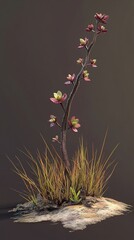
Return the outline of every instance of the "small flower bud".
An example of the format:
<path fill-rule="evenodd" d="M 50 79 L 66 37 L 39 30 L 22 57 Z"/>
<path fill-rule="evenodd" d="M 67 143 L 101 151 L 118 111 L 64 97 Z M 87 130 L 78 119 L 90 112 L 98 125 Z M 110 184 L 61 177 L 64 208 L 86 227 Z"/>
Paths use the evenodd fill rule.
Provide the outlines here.
<path fill-rule="evenodd" d="M 67 95 L 65 92 L 63 95 L 61 91 L 56 91 L 58 92 L 53 94 L 54 96 L 54 98 L 50 98 L 51 101 L 56 104 L 59 104 L 65 101 L 67 97 Z"/>
<path fill-rule="evenodd" d="M 67 79 L 70 80 L 65 82 L 66 85 L 71 84 L 74 82 L 75 78 L 75 74 L 70 75 L 72 74 L 68 74 Z"/>
<path fill-rule="evenodd" d="M 56 135 L 56 136 L 52 138 L 52 142 L 56 142 L 60 143 L 58 135 Z"/>
<path fill-rule="evenodd" d="M 90 65 L 93 67 L 97 67 L 96 63 L 96 59 L 90 59 Z"/>
<path fill-rule="evenodd" d="M 88 38 L 85 37 L 85 39 L 81 38 L 80 39 L 80 43 L 78 47 L 78 48 L 82 48 L 86 46 L 88 42 Z"/>
<path fill-rule="evenodd" d="M 100 25 L 99 25 L 97 29 L 98 30 L 97 33 L 98 34 L 105 32 L 107 32 L 107 30 L 104 26 Z"/>
<path fill-rule="evenodd" d="M 108 19 L 109 19 L 109 16 L 105 14 L 100 13 L 96 13 L 95 16 L 94 16 L 97 21 L 102 23 L 106 24 Z"/>
<path fill-rule="evenodd" d="M 82 64 L 83 62 L 83 58 L 79 58 L 77 61 L 78 64 Z"/>
<path fill-rule="evenodd" d="M 57 120 L 56 116 L 52 115 L 50 115 L 50 120 L 49 118 L 50 126 L 51 127 L 55 126 L 56 122 L 57 124 Z"/>
<path fill-rule="evenodd" d="M 72 130 L 72 131 L 77 132 L 78 132 L 78 128 L 82 125 L 79 124 L 79 119 L 74 116 L 73 116 L 68 123 L 69 123 L 69 125 Z"/>
<path fill-rule="evenodd" d="M 90 32 L 91 31 L 94 29 L 94 25 L 93 24 L 89 24 L 86 29 L 86 31 Z"/>
<path fill-rule="evenodd" d="M 83 73 L 83 77 L 85 81 L 91 81 L 89 78 L 89 74 L 87 70 L 84 70 Z"/>

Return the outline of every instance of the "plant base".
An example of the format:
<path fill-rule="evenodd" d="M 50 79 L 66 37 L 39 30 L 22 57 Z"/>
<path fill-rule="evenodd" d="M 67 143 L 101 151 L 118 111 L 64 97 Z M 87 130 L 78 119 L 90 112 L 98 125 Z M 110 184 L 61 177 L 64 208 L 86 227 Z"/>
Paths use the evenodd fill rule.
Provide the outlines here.
<path fill-rule="evenodd" d="M 77 230 L 81 230 L 85 229 L 87 225 L 94 224 L 101 221 L 106 219 L 107 218 L 119 215 L 122 215 L 130 209 L 130 206 L 126 204 L 109 198 L 105 198 L 103 197 L 101 198 L 87 197 L 85 201 L 82 204 L 76 205 L 60 206 L 62 207 L 57 208 L 57 206 L 47 206 L 45 210 L 40 209 L 37 211 L 38 210 L 33 210 L 33 207 L 31 202 L 18 205 L 16 205 L 18 206 L 9 212 L 15 212 L 15 216 L 13 218 L 15 222 L 23 222 L 32 223 L 44 221 L 61 222 L 65 228 L 67 228 L 73 231 Z"/>

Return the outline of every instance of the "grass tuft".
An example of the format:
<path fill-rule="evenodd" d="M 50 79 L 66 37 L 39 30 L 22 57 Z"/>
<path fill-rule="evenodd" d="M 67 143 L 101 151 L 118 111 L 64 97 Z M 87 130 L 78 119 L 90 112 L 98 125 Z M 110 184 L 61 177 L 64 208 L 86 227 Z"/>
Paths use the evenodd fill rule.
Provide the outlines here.
<path fill-rule="evenodd" d="M 36 159 L 26 147 L 25 151 L 21 151 L 27 158 L 30 171 L 27 172 L 19 158 L 15 156 L 19 163 L 19 167 L 12 161 L 13 166 L 16 173 L 22 180 L 25 186 L 25 191 L 19 194 L 27 201 L 32 201 L 36 205 L 38 204 L 37 201 L 38 196 L 41 196 L 44 204 L 53 203 L 60 205 L 64 202 L 72 202 L 76 204 L 80 202 L 87 196 L 93 196 L 100 197 L 104 194 L 106 187 L 107 183 L 113 172 L 117 164 L 110 160 L 118 145 L 115 147 L 107 157 L 104 157 L 104 148 L 106 140 L 107 134 L 106 132 L 102 145 L 101 149 L 98 154 L 97 148 L 96 150 L 92 144 L 91 155 L 89 158 L 87 147 L 84 146 L 83 140 L 81 140 L 79 147 L 72 160 L 70 170 L 68 170 L 68 175 L 67 173 L 65 165 L 61 158 L 57 152 L 54 148 L 51 150 L 43 138 L 45 145 L 45 151 L 43 154 L 37 151 Z"/>

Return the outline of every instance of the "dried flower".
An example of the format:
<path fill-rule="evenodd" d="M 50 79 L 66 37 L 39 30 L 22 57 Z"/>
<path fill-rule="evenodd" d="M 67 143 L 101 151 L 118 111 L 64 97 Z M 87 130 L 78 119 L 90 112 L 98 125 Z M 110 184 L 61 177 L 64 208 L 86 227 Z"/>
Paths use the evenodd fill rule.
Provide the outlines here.
<path fill-rule="evenodd" d="M 54 98 L 50 98 L 50 99 L 53 103 L 57 104 L 61 103 L 65 101 L 67 97 L 67 95 L 65 92 L 63 95 L 61 91 L 56 91 L 58 92 L 53 94 L 54 96 Z"/>
<path fill-rule="evenodd" d="M 82 64 L 83 62 L 83 58 L 79 58 L 77 61 L 78 64 Z"/>
<path fill-rule="evenodd" d="M 78 132 L 78 128 L 82 125 L 79 124 L 79 119 L 77 119 L 74 115 L 69 122 L 69 125 L 72 130 L 72 131 L 77 132 Z"/>
<path fill-rule="evenodd" d="M 89 78 L 89 74 L 87 70 L 84 70 L 83 73 L 83 77 L 85 81 L 91 81 Z"/>
<path fill-rule="evenodd" d="M 101 33 L 102 32 L 107 32 L 107 30 L 104 26 L 100 25 L 97 27 L 98 32 L 97 30 L 97 34 Z"/>
<path fill-rule="evenodd" d="M 105 14 L 100 13 L 96 13 L 95 16 L 94 16 L 97 21 L 102 23 L 106 24 L 108 19 L 109 19 L 109 16 Z"/>
<path fill-rule="evenodd" d="M 93 67 L 97 67 L 96 63 L 96 59 L 90 59 L 90 65 Z"/>
<path fill-rule="evenodd" d="M 89 24 L 86 29 L 86 31 L 88 31 L 89 32 L 94 30 L 94 25 L 93 24 Z"/>
<path fill-rule="evenodd" d="M 50 126 L 51 127 L 52 127 L 56 125 L 57 121 L 57 120 L 56 116 L 52 115 L 50 115 L 50 120 L 49 118 Z"/>
<path fill-rule="evenodd" d="M 67 79 L 70 80 L 65 82 L 66 85 L 71 84 L 72 84 L 75 79 L 75 74 L 70 75 L 72 74 L 68 74 Z"/>
<path fill-rule="evenodd" d="M 79 48 L 81 48 L 86 47 L 86 46 L 88 42 L 88 38 L 85 37 L 85 39 L 81 38 L 80 39 L 80 43 L 78 47 Z"/>

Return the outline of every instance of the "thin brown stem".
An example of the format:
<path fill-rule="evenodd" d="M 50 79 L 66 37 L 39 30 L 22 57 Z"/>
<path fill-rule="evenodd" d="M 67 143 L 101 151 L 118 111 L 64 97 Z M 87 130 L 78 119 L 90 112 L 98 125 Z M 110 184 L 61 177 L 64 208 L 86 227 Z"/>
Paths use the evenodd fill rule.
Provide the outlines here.
<path fill-rule="evenodd" d="M 57 122 L 56 121 L 56 125 L 61 128 L 61 125 Z"/>
<path fill-rule="evenodd" d="M 89 46 L 89 47 L 86 48 L 87 53 L 85 59 L 84 63 L 82 65 L 81 69 L 78 74 L 76 78 L 75 84 L 74 84 L 71 92 L 68 98 L 66 105 L 65 110 L 62 121 L 61 130 L 61 149 L 63 157 L 64 160 L 67 167 L 68 168 L 70 168 L 70 162 L 68 156 L 66 143 L 67 137 L 67 127 L 68 119 L 70 112 L 72 102 L 76 93 L 77 93 L 80 83 L 81 76 L 85 67 L 86 67 L 89 60 L 89 57 L 92 49 L 96 41 L 97 35 L 97 31 L 95 31 L 94 35 L 93 40 Z M 97 30 L 97 27 L 96 28 Z"/>
<path fill-rule="evenodd" d="M 61 106 L 64 112 L 65 112 L 65 109 L 62 103 L 60 103 Z"/>

